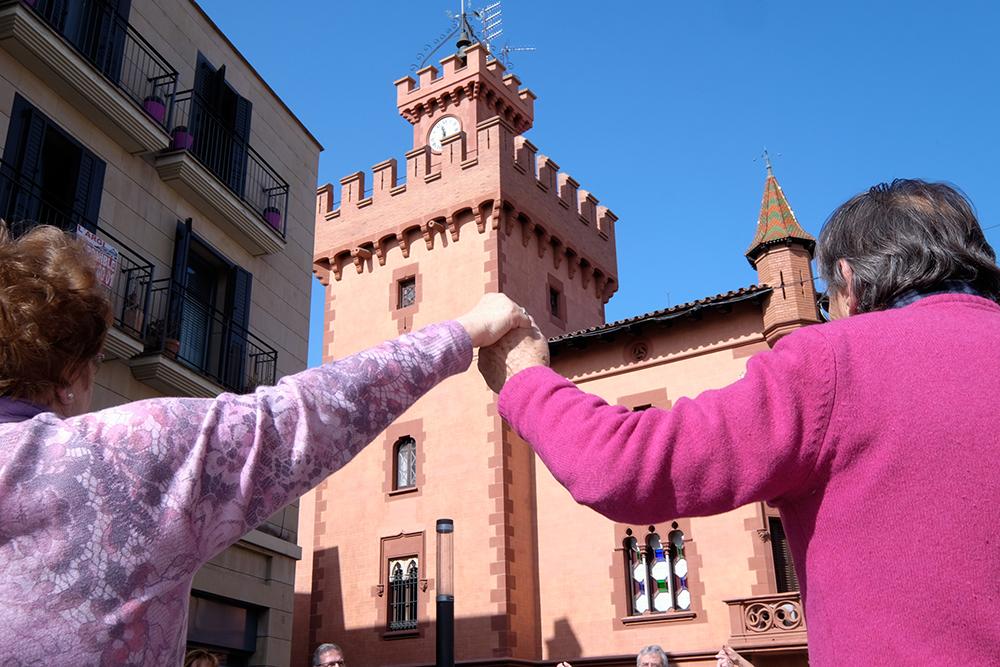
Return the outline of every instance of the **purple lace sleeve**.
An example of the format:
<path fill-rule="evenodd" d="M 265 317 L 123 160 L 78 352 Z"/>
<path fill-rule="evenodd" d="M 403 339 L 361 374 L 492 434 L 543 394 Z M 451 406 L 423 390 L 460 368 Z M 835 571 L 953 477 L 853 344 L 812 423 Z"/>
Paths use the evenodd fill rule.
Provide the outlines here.
<path fill-rule="evenodd" d="M 205 562 L 287 503 L 294 500 L 342 466 L 416 400 L 445 378 L 468 368 L 473 352 L 466 331 L 455 322 L 434 325 L 338 361 L 284 378 L 274 387 L 261 387 L 253 394 L 242 396 L 225 394 L 215 399 L 161 399 L 138 402 L 80 418 L 88 432 L 83 437 L 103 449 L 103 459 L 114 461 L 123 485 L 120 501 L 157 509 L 147 517 L 166 543 Z"/>

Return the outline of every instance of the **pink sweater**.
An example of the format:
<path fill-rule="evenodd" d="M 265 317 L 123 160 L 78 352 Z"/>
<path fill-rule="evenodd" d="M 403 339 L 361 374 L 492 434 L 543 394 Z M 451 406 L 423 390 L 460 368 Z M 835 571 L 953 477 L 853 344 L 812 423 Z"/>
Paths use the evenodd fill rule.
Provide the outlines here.
<path fill-rule="evenodd" d="M 193 575 L 205 563 L 266 518 L 341 467 L 426 391 L 448 376 L 466 369 L 471 361 L 471 343 L 464 329 L 455 322 L 431 327 L 330 364 L 294 375 L 246 396 L 224 394 L 215 399 L 161 399 L 138 402 L 66 420 L 28 405 L 0 399 L 0 665 L 179 666 L 185 643 L 188 598 Z"/>
<path fill-rule="evenodd" d="M 974 295 L 929 296 L 910 306 L 799 330 L 750 360 L 745 377 L 730 386 L 676 402 L 673 408 L 635 413 L 584 393 L 548 368 L 524 370 L 509 381 L 500 398 L 500 412 L 535 449 L 541 459 L 576 500 L 615 520 L 646 524 L 684 516 L 712 515 L 763 499 L 778 504 L 792 549 L 806 605 L 811 665 L 818 667 L 866 665 L 1000 664 L 1000 479 L 996 468 L 1000 444 L 1000 305 Z"/>

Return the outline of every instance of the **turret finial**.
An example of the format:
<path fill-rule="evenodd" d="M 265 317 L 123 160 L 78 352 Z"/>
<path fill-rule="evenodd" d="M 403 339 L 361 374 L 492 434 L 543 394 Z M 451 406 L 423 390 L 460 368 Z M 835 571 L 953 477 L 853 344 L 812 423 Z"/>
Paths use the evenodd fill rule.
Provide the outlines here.
<path fill-rule="evenodd" d="M 773 176 L 773 170 L 769 152 L 765 146 L 762 153 L 761 157 L 765 164 L 768 176 Z"/>

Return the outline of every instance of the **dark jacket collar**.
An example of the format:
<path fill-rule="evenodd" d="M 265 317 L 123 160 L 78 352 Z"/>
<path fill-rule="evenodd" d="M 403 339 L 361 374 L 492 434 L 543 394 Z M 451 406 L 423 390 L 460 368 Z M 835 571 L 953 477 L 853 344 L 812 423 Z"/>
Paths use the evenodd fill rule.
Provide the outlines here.
<path fill-rule="evenodd" d="M 48 408 L 26 401 L 4 397 L 0 397 L 0 424 L 19 422 L 30 419 L 39 414 L 49 411 Z"/>

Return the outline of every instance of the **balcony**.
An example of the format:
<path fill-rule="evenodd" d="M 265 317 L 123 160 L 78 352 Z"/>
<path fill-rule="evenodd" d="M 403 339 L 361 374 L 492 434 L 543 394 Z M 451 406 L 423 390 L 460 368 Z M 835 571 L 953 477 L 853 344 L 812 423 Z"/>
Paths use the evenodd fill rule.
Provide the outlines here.
<path fill-rule="evenodd" d="M 0 217 L 10 218 L 8 212 L 16 210 L 26 212 L 25 221 L 11 225 L 13 234 L 19 235 L 38 225 L 52 225 L 84 238 L 99 256 L 98 278 L 107 289 L 113 310 L 114 326 L 109 332 L 104 352 L 111 358 L 129 359 L 144 350 L 145 326 L 153 275 L 153 264 L 94 221 L 85 219 L 71 204 L 58 203 L 45 196 L 41 189 L 6 163 L 0 162 Z"/>
<path fill-rule="evenodd" d="M 226 390 L 241 394 L 253 391 L 258 385 L 273 385 L 276 379 L 277 352 L 226 314 L 216 309 L 170 279 L 159 279 L 152 284 L 144 355 L 132 360 L 130 364 L 134 377 L 169 395 L 213 397 Z"/>
<path fill-rule="evenodd" d="M 71 2 L 56 0 L 0 0 L 0 44 L 21 63 L 59 92 L 65 99 L 131 153 L 157 152 L 169 146 L 168 128 L 176 89 L 177 73 L 167 62 L 138 32 L 103 0 L 78 0 Z"/>
<path fill-rule="evenodd" d="M 731 636 L 728 642 L 734 649 L 776 650 L 785 649 L 804 649 L 807 644 L 806 626 L 800 594 L 795 592 L 754 596 L 724 601 L 729 605 L 731 625 Z"/>
<path fill-rule="evenodd" d="M 215 211 L 237 241 L 255 256 L 279 252 L 284 247 L 289 186 L 265 160 L 229 124 L 222 121 L 194 91 L 188 90 L 177 94 L 169 149 L 156 157 L 155 164 L 162 180 L 170 183 L 184 195 Z"/>

